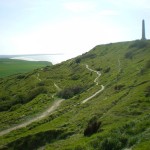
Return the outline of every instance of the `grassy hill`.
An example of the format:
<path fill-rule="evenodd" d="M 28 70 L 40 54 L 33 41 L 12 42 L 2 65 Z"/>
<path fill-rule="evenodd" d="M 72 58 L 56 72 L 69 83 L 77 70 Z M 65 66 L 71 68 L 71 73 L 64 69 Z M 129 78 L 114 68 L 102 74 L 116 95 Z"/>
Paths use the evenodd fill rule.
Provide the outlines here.
<path fill-rule="evenodd" d="M 0 84 L 0 141 L 0 149 L 20 149 L 24 150 L 28 149 L 65 150 L 119 150 L 123 149 L 134 150 L 149 150 L 150 140 L 150 81 L 149 77 L 150 73 L 150 40 L 144 41 L 137 40 L 137 41 L 115 43 L 103 45 L 98 45 L 88 52 L 75 58 L 53 66 L 45 67 L 43 70 L 37 69 L 29 73 L 9 77 L 1 79 Z M 19 129 L 11 131 L 6 134 L 1 134 L 5 130 L 34 119 L 50 107 L 54 106 L 57 101 L 61 101 L 60 105 L 54 111 L 44 118 Z M 105 90 L 103 90 L 95 96 L 84 103 L 82 102 L 101 89 L 103 85 Z M 97 79 L 97 70 L 102 75 Z M 91 71 L 86 68 L 87 64 L 91 70 Z"/>
<path fill-rule="evenodd" d="M 51 65 L 51 63 L 50 62 L 42 61 L 30 61 L 18 60 L 6 58 L 0 58 L 0 78 L 3 77 L 9 76 L 15 74 L 21 73 L 25 73 L 33 70 L 34 69 L 35 69 L 47 66 L 47 65 Z"/>

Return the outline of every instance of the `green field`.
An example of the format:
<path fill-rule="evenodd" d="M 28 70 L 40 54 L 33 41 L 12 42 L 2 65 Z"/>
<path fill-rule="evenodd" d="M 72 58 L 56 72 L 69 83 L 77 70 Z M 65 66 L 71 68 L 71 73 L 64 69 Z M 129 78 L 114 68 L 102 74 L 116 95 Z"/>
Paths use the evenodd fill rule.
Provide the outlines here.
<path fill-rule="evenodd" d="M 50 62 L 42 61 L 33 61 L 17 60 L 13 59 L 1 58 L 0 61 L 0 78 L 3 77 L 9 76 L 15 74 L 28 72 L 33 70 L 39 68 L 47 66 L 52 65 Z"/>
<path fill-rule="evenodd" d="M 150 142 L 150 68 L 150 40 L 137 40 L 135 41 L 114 43 L 96 46 L 88 52 L 74 58 L 53 66 L 47 66 L 42 69 L 37 69 L 24 74 L 11 76 L 0 79 L 0 150 L 32 150 L 36 149 L 55 150 L 149 150 Z M 54 104 L 62 99 L 64 99 L 57 108 L 57 109 L 42 119 L 22 127 L 3 134 L 2 133 L 7 130 L 27 122 L 35 118 L 43 113 L 50 107 L 54 108 Z M 82 102 L 93 95 L 93 94 L 102 89 L 102 85 L 105 87 L 103 91 L 98 94 L 85 103 Z M 101 75 L 97 80 L 97 70 Z M 91 70 L 91 71 L 86 68 L 87 64 Z"/>

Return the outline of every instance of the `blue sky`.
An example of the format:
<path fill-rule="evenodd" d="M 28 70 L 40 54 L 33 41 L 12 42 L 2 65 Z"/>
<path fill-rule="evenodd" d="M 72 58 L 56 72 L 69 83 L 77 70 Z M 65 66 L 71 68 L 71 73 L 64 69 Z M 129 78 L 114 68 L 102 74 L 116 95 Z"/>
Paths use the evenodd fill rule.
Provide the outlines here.
<path fill-rule="evenodd" d="M 122 41 L 127 41 L 139 39 L 141 38 L 141 29 L 142 19 L 145 19 L 146 31 L 146 37 L 149 38 L 150 36 L 150 0 L 82 0 L 0 0 L 0 55 L 5 54 L 34 54 L 36 53 L 41 54 L 46 53 L 68 53 L 73 56 L 84 53 L 92 48 L 97 45 L 101 44 L 117 42 Z"/>

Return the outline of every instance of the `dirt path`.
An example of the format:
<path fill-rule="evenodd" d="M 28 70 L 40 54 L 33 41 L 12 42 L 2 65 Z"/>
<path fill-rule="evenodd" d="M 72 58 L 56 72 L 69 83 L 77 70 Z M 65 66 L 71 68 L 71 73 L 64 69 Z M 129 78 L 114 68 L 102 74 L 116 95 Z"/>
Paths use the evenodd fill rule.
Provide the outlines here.
<path fill-rule="evenodd" d="M 122 72 L 121 71 L 121 63 L 119 57 L 118 59 L 118 73 Z"/>
<path fill-rule="evenodd" d="M 94 81 L 96 84 L 96 85 L 100 84 L 98 82 L 98 80 L 101 75 L 100 71 L 97 71 L 90 68 L 88 67 L 90 66 L 86 65 L 86 68 L 92 72 L 94 72 L 98 75 L 94 80 Z"/>
<path fill-rule="evenodd" d="M 62 101 L 63 103 L 64 99 L 59 99 L 61 100 L 56 100 L 52 106 L 50 107 L 45 111 L 36 117 L 23 123 L 17 125 L 8 129 L 4 130 L 0 132 L 0 136 L 4 135 L 12 131 L 20 128 L 25 127 L 30 124 L 36 121 L 38 121 L 49 115 L 55 110 L 58 108 Z M 82 101 L 82 104 L 87 102 L 89 100 L 93 98 L 97 95 L 104 90 L 105 87 L 102 85 L 101 84 L 101 89 L 99 90 L 91 96 Z M 90 69 L 88 65 L 86 65 L 86 68 L 92 72 L 94 72 L 98 75 L 97 76 L 94 80 L 94 84 L 95 82 L 97 86 L 99 84 L 98 81 L 98 80 L 101 75 L 102 74 L 98 71 L 92 70 L 91 67 Z M 58 85 L 54 83 L 54 85 L 58 91 L 61 90 L 59 86 L 58 88 Z M 38 77 L 41 75 L 37 74 L 37 78 L 40 82 L 42 80 Z"/>
<path fill-rule="evenodd" d="M 83 100 L 81 104 L 85 103 L 96 96 L 106 88 L 102 85 L 101 84 L 101 89 L 99 90 L 95 93 L 89 97 L 84 100 Z M 97 71 L 90 68 L 88 67 L 90 66 L 86 65 L 86 68 L 92 72 L 94 72 L 98 75 L 97 76 L 94 80 L 94 83 L 96 83 L 96 85 L 99 85 L 98 80 L 101 75 L 100 71 Z"/>
<path fill-rule="evenodd" d="M 60 91 L 61 89 L 55 82 L 54 85 L 56 87 L 57 91 Z"/>
<path fill-rule="evenodd" d="M 45 112 L 42 113 L 38 116 L 34 118 L 32 118 L 32 119 L 20 124 L 10 128 L 2 131 L 0 132 L 0 136 L 4 135 L 12 131 L 20 128 L 25 127 L 30 124 L 36 121 L 38 121 L 49 115 L 55 110 L 59 107 L 60 103 L 64 101 L 64 99 L 59 99 L 61 100 L 56 100 L 52 106 L 48 108 Z"/>
<path fill-rule="evenodd" d="M 36 79 L 37 77 L 37 80 L 41 81 L 40 77 L 39 79 L 40 76 L 38 72 Z"/>
<path fill-rule="evenodd" d="M 97 95 L 104 90 L 105 87 L 102 85 L 101 84 L 101 89 L 95 93 L 91 96 L 82 101 L 82 104 L 85 103 L 96 96 Z"/>

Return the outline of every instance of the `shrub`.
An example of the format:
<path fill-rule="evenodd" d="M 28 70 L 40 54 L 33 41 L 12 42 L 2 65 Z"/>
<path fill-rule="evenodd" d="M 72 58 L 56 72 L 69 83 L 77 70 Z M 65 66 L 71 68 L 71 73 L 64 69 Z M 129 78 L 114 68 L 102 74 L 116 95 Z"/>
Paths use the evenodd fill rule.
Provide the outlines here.
<path fill-rule="evenodd" d="M 106 138 L 101 142 L 100 147 L 101 150 L 120 150 L 121 148 L 121 144 L 117 139 L 112 137 L 107 137 L 109 138 Z"/>
<path fill-rule="evenodd" d="M 63 134 L 64 131 L 62 130 L 50 130 L 46 131 L 33 134 L 27 135 L 29 136 L 22 137 L 9 143 L 10 144 L 6 145 L 6 149 L 10 149 L 9 148 L 17 150 L 33 150 L 37 149 L 42 146 L 45 145 L 47 144 L 45 143 L 50 143 L 50 142 L 60 138 L 61 134 Z"/>
<path fill-rule="evenodd" d="M 98 131 L 101 124 L 101 122 L 98 122 L 96 117 L 93 117 L 89 122 L 85 130 L 84 131 L 84 136 L 90 136 Z"/>
<path fill-rule="evenodd" d="M 77 80 L 81 77 L 80 76 L 75 74 L 73 75 L 72 75 L 71 79 L 73 80 Z"/>
<path fill-rule="evenodd" d="M 81 58 L 76 58 L 75 61 L 78 65 L 81 61 Z"/>
<path fill-rule="evenodd" d="M 129 51 L 130 52 L 125 53 L 125 58 L 128 59 L 132 59 L 133 57 L 133 52 Z"/>
<path fill-rule="evenodd" d="M 143 68 L 141 68 L 140 73 L 140 75 L 143 75 L 149 68 L 150 70 L 150 60 L 148 60 Z"/>
<path fill-rule="evenodd" d="M 125 85 L 119 84 L 121 85 L 115 85 L 114 89 L 117 91 L 122 89 Z"/>
<path fill-rule="evenodd" d="M 76 86 L 74 87 L 66 88 L 61 91 L 57 93 L 57 96 L 65 99 L 68 99 L 72 97 L 77 94 L 81 93 L 82 92 L 84 88 L 80 86 Z"/>
<path fill-rule="evenodd" d="M 65 89 L 61 91 L 58 93 L 57 92 L 57 96 L 65 99 L 69 99 L 69 98 L 73 97 L 74 94 L 72 90 L 68 88 L 66 89 Z"/>
<path fill-rule="evenodd" d="M 92 59 L 96 57 L 96 54 L 95 54 L 86 53 L 82 55 L 81 58 L 84 59 Z"/>
<path fill-rule="evenodd" d="M 104 73 L 108 73 L 111 69 L 112 68 L 108 67 L 104 70 Z"/>
<path fill-rule="evenodd" d="M 47 93 L 47 89 L 44 87 L 38 87 L 36 88 L 35 88 L 28 93 L 28 101 L 29 101 L 33 99 L 40 94 L 42 94 Z"/>
<path fill-rule="evenodd" d="M 126 146 L 128 142 L 128 137 L 126 135 L 122 134 L 118 134 L 114 133 L 116 134 L 112 134 L 108 137 L 103 139 L 101 143 L 100 144 L 100 150 L 120 150 L 126 147 Z"/>
<path fill-rule="evenodd" d="M 101 71 L 103 69 L 101 67 L 97 67 L 96 70 L 97 71 Z"/>
<path fill-rule="evenodd" d="M 78 145 L 73 149 L 76 150 L 85 150 L 87 148 L 83 145 Z"/>
<path fill-rule="evenodd" d="M 2 99 L 0 98 L 2 101 L 0 101 L 0 111 L 7 111 L 8 110 L 13 106 L 21 102 L 19 101 L 18 96 L 19 95 L 14 95 L 14 97 L 4 96 L 3 95 Z M 5 99 L 6 98 L 8 99 Z"/>
<path fill-rule="evenodd" d="M 22 104 L 15 104 L 17 105 L 13 105 L 10 109 L 9 111 L 13 111 L 16 110 L 22 106 Z"/>
<path fill-rule="evenodd" d="M 46 84 L 42 81 L 38 83 L 37 82 L 37 86 L 44 86 Z"/>
<path fill-rule="evenodd" d="M 146 69 L 150 69 L 150 61 L 149 59 L 146 63 L 145 68 Z"/>
<path fill-rule="evenodd" d="M 147 46 L 148 42 L 144 40 L 138 40 L 136 41 L 128 47 L 130 48 L 134 48 L 139 49 L 143 48 Z"/>
<path fill-rule="evenodd" d="M 146 97 L 150 97 L 150 86 L 147 86 L 145 90 L 145 95 Z"/>
<path fill-rule="evenodd" d="M 25 75 L 19 75 L 15 78 L 20 79 L 21 79 L 25 78 Z"/>

